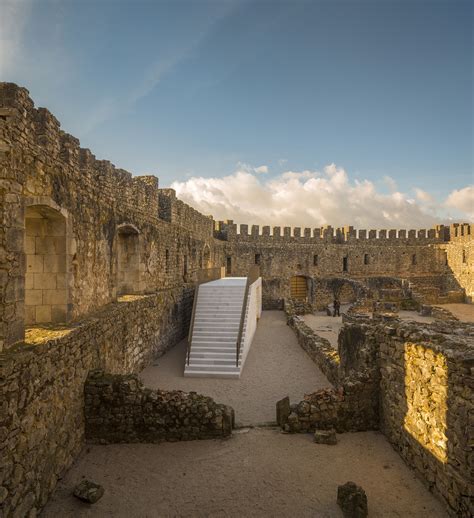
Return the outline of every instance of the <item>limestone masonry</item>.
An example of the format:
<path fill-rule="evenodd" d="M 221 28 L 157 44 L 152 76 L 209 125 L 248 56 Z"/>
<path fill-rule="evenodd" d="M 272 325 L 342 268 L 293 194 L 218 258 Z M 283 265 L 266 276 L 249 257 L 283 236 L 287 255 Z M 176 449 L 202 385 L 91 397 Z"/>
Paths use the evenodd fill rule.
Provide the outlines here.
<path fill-rule="evenodd" d="M 351 227 L 307 229 L 251 226 L 215 221 L 178 200 L 173 189 L 161 189 L 155 176 L 134 176 L 80 147 L 78 140 L 60 129 L 60 123 L 46 108 L 35 108 L 27 90 L 11 83 L 0 83 L 0 384 L 0 517 L 34 517 L 41 511 L 62 475 L 71 465 L 86 441 L 120 442 L 198 439 L 230 435 L 233 422 L 233 410 L 200 394 L 145 390 L 134 376 L 187 335 L 199 271 L 224 266 L 228 275 L 245 276 L 254 264 L 261 268 L 264 309 L 284 309 L 300 343 L 334 385 L 297 403 L 284 402 L 279 405 L 279 423 L 289 431 L 307 431 L 330 426 L 338 431 L 379 429 L 434 492 L 440 495 L 453 515 L 468 517 L 473 511 L 470 490 L 472 479 L 473 325 L 458 323 L 442 310 L 430 308 L 437 320 L 436 326 L 407 325 L 386 317 L 367 319 L 364 313 L 382 307 L 417 309 L 449 302 L 472 302 L 474 297 L 474 225 L 456 224 L 425 230 L 356 230 Z M 336 351 L 298 318 L 298 314 L 326 308 L 336 296 L 351 306 Z"/>

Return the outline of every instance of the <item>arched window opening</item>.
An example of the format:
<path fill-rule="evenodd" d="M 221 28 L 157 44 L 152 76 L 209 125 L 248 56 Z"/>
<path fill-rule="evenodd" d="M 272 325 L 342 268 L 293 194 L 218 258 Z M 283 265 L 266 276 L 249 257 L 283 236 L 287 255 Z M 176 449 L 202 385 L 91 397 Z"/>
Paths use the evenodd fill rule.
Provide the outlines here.
<path fill-rule="evenodd" d="M 370 261 L 369 254 L 365 253 L 364 256 L 364 265 L 368 265 Z"/>
<path fill-rule="evenodd" d="M 417 263 L 417 258 L 416 254 L 412 254 L 412 265 L 416 265 Z"/>
<path fill-rule="evenodd" d="M 117 291 L 118 295 L 140 293 L 140 285 L 139 265 L 140 261 L 139 246 L 139 234 L 137 229 L 132 225 L 121 225 L 118 230 L 118 256 L 117 254 L 118 268 Z"/>
<path fill-rule="evenodd" d="M 255 265 L 260 265 L 261 263 L 261 255 L 262 254 L 258 253 L 256 254 L 255 255 Z"/>
<path fill-rule="evenodd" d="M 317 254 L 316 253 L 313 257 L 313 266 L 318 266 L 319 262 L 319 258 Z"/>
<path fill-rule="evenodd" d="M 25 325 L 66 322 L 67 318 L 68 288 L 66 250 L 66 220 L 60 212 L 47 206 L 34 205 L 26 207 L 25 218 L 25 244 L 26 264 L 25 287 Z"/>
<path fill-rule="evenodd" d="M 226 275 L 231 275 L 232 271 L 232 262 L 231 257 L 227 257 L 226 260 Z"/>
<path fill-rule="evenodd" d="M 465 264 L 467 263 L 467 258 L 466 249 L 463 249 L 462 252 L 462 263 Z"/>

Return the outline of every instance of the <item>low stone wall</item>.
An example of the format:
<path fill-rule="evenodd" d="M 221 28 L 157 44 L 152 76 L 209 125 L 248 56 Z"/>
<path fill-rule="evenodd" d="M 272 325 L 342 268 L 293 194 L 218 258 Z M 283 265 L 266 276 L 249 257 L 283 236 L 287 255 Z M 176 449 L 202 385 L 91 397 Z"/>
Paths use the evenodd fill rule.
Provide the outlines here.
<path fill-rule="evenodd" d="M 366 340 L 365 334 L 360 329 L 359 324 L 346 324 L 340 332 L 338 352 L 334 350 L 328 341 L 318 336 L 297 317 L 289 316 L 289 324 L 295 331 L 299 342 L 335 386 L 306 395 L 304 401 L 294 404 L 278 402 L 277 418 L 280 426 L 289 432 L 313 432 L 317 429 L 335 428 L 339 432 L 371 430 L 378 429 L 379 418 L 378 399 L 379 377 L 377 363 L 377 344 L 372 340 Z"/>
<path fill-rule="evenodd" d="M 380 391 L 381 429 L 393 446 L 433 492 L 441 496 L 447 504 L 450 515 L 460 517 L 474 516 L 474 501 L 472 497 L 472 461 L 474 437 L 472 422 L 472 411 L 474 403 L 474 326 L 458 324 L 447 325 L 417 326 L 411 323 L 397 326 L 380 327 L 375 331 L 380 347 L 380 368 L 381 376 Z"/>
<path fill-rule="evenodd" d="M 336 388 L 325 389 L 306 395 L 304 401 L 292 405 L 287 398 L 277 403 L 277 421 L 287 432 L 313 432 L 317 429 L 335 428 L 339 432 L 376 429 L 381 429 L 393 446 L 433 492 L 439 495 L 446 502 L 448 511 L 452 516 L 469 517 L 474 515 L 474 506 L 471 492 L 474 433 L 471 414 L 474 407 L 474 325 L 450 319 L 427 324 L 400 321 L 394 316 L 379 315 L 375 320 L 352 315 L 347 318 L 339 336 L 339 365 L 336 377 Z M 297 317 L 290 316 L 289 320 L 303 346 L 309 340 Z M 319 366 L 320 353 L 312 357 Z"/>
<path fill-rule="evenodd" d="M 47 337 L 41 341 L 37 336 L 40 330 L 32 331 L 28 344 L 19 344 L 0 355 L 0 516 L 28 516 L 29 512 L 37 512 L 43 507 L 63 472 L 70 467 L 84 443 L 84 383 L 90 370 L 100 368 L 116 373 L 139 372 L 154 356 L 158 356 L 182 338 L 189 318 L 192 291 L 180 288 L 142 297 L 129 297 L 127 301 L 111 304 L 93 316 L 69 328 L 43 331 Z"/>
<path fill-rule="evenodd" d="M 287 318 L 287 324 L 295 331 L 298 342 L 311 358 L 318 366 L 332 384 L 338 383 L 338 370 L 340 361 L 339 354 L 330 343 L 328 340 L 317 335 L 298 315 L 297 308 L 291 299 L 285 299 L 285 311 Z"/>
<path fill-rule="evenodd" d="M 231 435 L 234 419 L 234 410 L 226 405 L 216 403 L 212 398 L 203 396 L 193 392 L 154 390 L 145 388 L 136 375 L 113 375 L 97 370 L 90 373 L 85 384 L 85 433 L 87 442 L 104 444 L 111 443 L 122 443 L 175 441 L 224 437 Z"/>

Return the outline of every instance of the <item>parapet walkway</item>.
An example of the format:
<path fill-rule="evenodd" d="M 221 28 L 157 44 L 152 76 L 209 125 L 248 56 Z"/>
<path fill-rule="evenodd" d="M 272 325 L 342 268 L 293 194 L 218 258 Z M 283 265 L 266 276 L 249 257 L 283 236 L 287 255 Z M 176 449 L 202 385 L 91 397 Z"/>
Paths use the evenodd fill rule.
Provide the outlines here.
<path fill-rule="evenodd" d="M 275 405 L 278 400 L 289 395 L 292 402 L 299 402 L 305 393 L 331 386 L 328 380 L 298 344 L 294 333 L 286 324 L 285 314 L 281 311 L 263 311 L 253 343 L 240 379 L 183 378 L 183 369 L 187 342 L 183 341 L 142 372 L 141 376 L 146 386 L 151 388 L 174 389 L 193 391 L 213 397 L 217 402 L 229 404 L 235 409 L 237 425 L 251 425 L 275 422 Z"/>

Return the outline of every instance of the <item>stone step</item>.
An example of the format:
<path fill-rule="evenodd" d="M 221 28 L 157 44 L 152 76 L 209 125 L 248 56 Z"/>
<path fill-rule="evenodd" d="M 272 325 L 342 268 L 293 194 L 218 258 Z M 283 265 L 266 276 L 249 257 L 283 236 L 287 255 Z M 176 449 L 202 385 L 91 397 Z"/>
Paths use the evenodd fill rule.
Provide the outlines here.
<path fill-rule="evenodd" d="M 238 369 L 234 372 L 223 372 L 218 370 L 211 372 L 202 371 L 194 369 L 189 369 L 184 371 L 184 377 L 191 377 L 214 378 L 219 378 L 240 379 L 240 369 Z"/>
<path fill-rule="evenodd" d="M 189 364 L 190 367 L 196 366 L 207 365 L 215 365 L 232 366 L 236 366 L 236 358 L 212 358 L 208 357 L 204 358 L 196 358 L 191 356 Z"/>
<path fill-rule="evenodd" d="M 215 365 L 211 363 L 205 363 L 193 366 L 191 365 L 186 365 L 186 370 L 194 369 L 195 370 L 199 370 L 203 372 L 213 372 L 211 371 L 219 370 L 223 372 L 239 372 L 239 368 L 235 365 L 219 365 L 219 368 L 217 369 Z"/>

